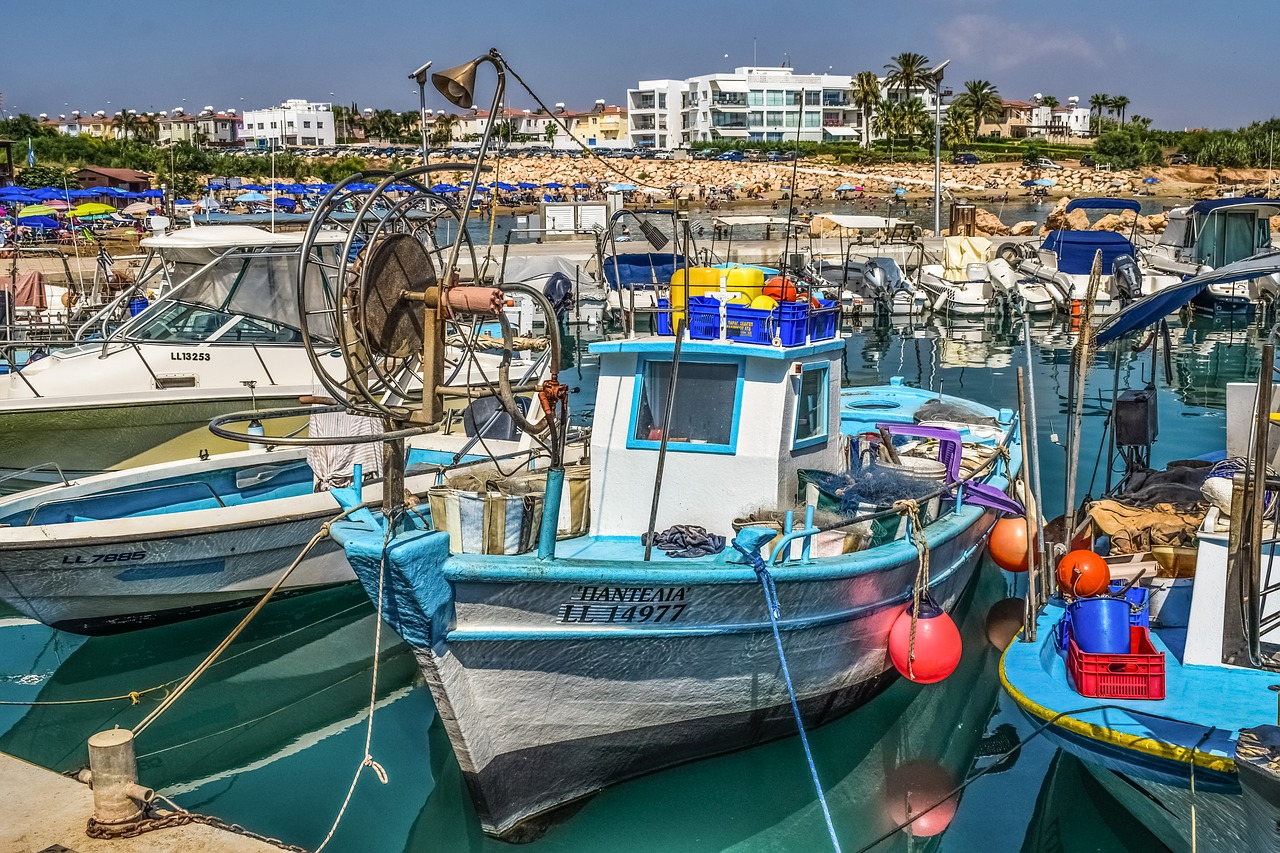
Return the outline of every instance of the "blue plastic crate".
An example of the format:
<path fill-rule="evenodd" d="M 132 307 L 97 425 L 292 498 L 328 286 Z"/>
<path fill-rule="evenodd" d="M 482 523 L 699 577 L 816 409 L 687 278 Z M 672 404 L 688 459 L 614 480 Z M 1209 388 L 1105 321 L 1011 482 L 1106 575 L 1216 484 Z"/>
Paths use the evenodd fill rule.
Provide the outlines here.
<path fill-rule="evenodd" d="M 689 334 L 691 339 L 706 340 L 714 340 L 719 338 L 719 306 L 716 300 L 705 297 L 691 297 L 689 301 Z"/>
<path fill-rule="evenodd" d="M 1149 628 L 1149 592 L 1147 588 L 1134 586 L 1126 592 L 1125 597 L 1130 605 L 1130 626 Z M 1055 627 L 1059 651 L 1065 655 L 1067 651 L 1072 631 L 1069 611 L 1065 613 Z M 1123 586 L 1124 581 L 1113 581 L 1110 585 L 1110 591 L 1117 594 Z"/>
<path fill-rule="evenodd" d="M 772 345 L 776 337 L 784 348 L 806 344 L 809 319 L 809 307 L 807 303 L 785 302 L 772 311 L 731 303 L 725 305 L 725 339 L 763 345 Z M 690 338 L 707 340 L 718 339 L 720 335 L 720 306 L 716 299 L 705 297 L 693 297 L 690 301 Z"/>
<path fill-rule="evenodd" d="M 838 304 L 835 300 L 818 300 L 819 308 L 810 312 L 808 323 L 808 336 L 810 341 L 814 342 L 833 339 L 835 337 L 839 313 Z"/>
<path fill-rule="evenodd" d="M 657 314 L 657 332 L 659 335 L 670 336 L 674 335 L 672 319 L 672 312 L 668 310 L 664 311 L 660 310 Z M 666 309 L 670 308 L 670 299 L 662 298 L 657 299 L 657 307 L 660 309 Z"/>

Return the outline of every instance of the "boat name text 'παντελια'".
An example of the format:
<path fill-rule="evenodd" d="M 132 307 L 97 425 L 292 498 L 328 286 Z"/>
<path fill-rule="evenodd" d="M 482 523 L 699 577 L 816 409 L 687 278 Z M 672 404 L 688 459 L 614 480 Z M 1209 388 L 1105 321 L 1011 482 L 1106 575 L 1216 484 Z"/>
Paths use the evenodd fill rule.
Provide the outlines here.
<path fill-rule="evenodd" d="M 560 607 L 556 622 L 565 623 L 616 623 L 675 622 L 683 615 L 687 607 L 688 587 L 627 587 L 579 586 L 571 599 Z"/>

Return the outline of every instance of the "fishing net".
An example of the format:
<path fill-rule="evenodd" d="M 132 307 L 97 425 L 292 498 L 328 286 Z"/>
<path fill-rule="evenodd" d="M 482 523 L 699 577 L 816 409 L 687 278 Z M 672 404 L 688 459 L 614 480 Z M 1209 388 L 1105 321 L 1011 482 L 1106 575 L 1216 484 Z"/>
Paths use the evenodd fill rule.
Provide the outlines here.
<path fill-rule="evenodd" d="M 937 492 L 942 484 L 941 478 L 925 475 L 894 465 L 874 463 L 857 472 L 837 473 L 808 469 L 799 471 L 801 494 L 809 483 L 815 485 L 820 492 L 818 508 L 848 518 L 890 508 L 899 500 L 918 500 Z"/>
<path fill-rule="evenodd" d="M 921 405 L 914 414 L 914 418 L 917 423 L 923 422 L 942 421 L 956 423 L 979 424 L 991 426 L 997 426 L 996 419 L 983 414 L 968 406 L 959 403 L 937 399 L 932 399 Z"/>

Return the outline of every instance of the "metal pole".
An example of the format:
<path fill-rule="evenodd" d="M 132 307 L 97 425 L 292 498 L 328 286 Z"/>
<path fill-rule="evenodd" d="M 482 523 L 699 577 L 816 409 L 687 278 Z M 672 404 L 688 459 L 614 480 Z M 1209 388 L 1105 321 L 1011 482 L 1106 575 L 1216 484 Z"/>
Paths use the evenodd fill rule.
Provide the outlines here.
<path fill-rule="evenodd" d="M 425 95 L 425 87 L 427 79 L 427 72 L 432 65 L 432 61 L 429 61 L 408 76 L 417 82 L 420 96 L 420 133 L 422 146 L 423 162 L 424 166 L 429 165 L 429 149 L 426 123 L 427 109 Z"/>
<path fill-rule="evenodd" d="M 674 406 L 680 357 L 685 326 L 685 317 L 681 316 L 677 322 L 675 343 L 671 365 L 663 423 L 649 519 L 645 541 L 644 562 L 650 561 L 652 552 L 658 510 L 671 422 Z"/>
<path fill-rule="evenodd" d="M 1041 568 L 1036 541 L 1036 525 L 1034 516 L 1040 513 L 1039 507 L 1032 498 L 1029 472 L 1030 468 L 1030 452 L 1027 441 L 1028 411 L 1024 367 L 1017 367 L 1017 396 L 1019 411 L 1019 425 L 1022 468 L 1021 472 L 1024 489 L 1025 523 L 1027 542 L 1027 558 L 1028 562 L 1027 589 L 1025 603 L 1023 641 L 1034 642 L 1036 638 L 1036 621 L 1041 601 L 1039 576 Z"/>
<path fill-rule="evenodd" d="M 941 84 L 942 76 L 940 71 L 935 78 L 935 164 L 934 187 L 934 237 L 941 236 L 940 221 L 940 118 Z"/>
<path fill-rule="evenodd" d="M 1038 510 L 1036 517 L 1039 537 L 1038 544 L 1041 566 L 1048 566 L 1048 544 L 1046 539 L 1044 505 L 1038 447 L 1038 418 L 1036 410 L 1036 400 L 1030 318 L 1024 302 L 1023 307 L 1024 341 L 1026 356 L 1026 369 L 1028 400 L 1028 424 L 1023 433 L 1023 440 L 1028 444 L 1031 463 L 1031 487 Z"/>

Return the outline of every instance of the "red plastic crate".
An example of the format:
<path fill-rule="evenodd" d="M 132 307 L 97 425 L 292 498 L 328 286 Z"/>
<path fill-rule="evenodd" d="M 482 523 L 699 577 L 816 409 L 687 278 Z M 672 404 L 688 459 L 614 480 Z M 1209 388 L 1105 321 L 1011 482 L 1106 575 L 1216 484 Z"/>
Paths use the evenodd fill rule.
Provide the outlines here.
<path fill-rule="evenodd" d="M 1165 698 L 1165 665 L 1163 653 L 1157 652 L 1151 642 L 1146 627 L 1130 626 L 1130 653 L 1121 655 L 1093 654 L 1082 652 L 1072 636 L 1069 640 L 1067 661 L 1068 671 L 1076 690 L 1080 695 L 1091 698 L 1159 700 Z"/>

